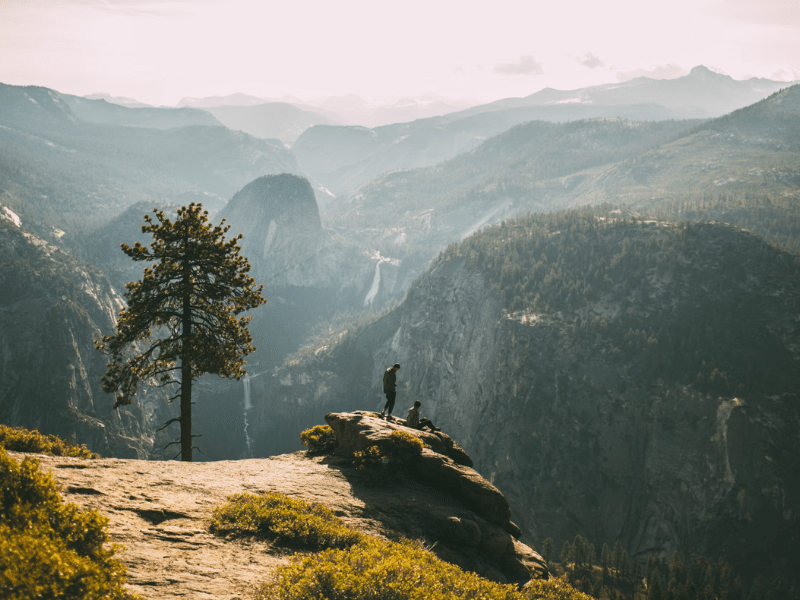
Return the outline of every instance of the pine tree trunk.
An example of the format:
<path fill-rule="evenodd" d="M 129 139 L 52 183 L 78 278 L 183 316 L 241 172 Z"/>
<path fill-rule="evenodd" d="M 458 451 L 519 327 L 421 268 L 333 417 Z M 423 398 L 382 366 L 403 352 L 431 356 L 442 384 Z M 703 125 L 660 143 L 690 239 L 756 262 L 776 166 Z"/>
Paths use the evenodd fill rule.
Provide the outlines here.
<path fill-rule="evenodd" d="M 191 405 L 191 389 L 192 385 L 191 366 L 188 361 L 183 361 L 181 368 L 181 418 L 180 422 L 181 430 L 181 460 L 187 462 L 192 462 L 192 428 Z"/>
<path fill-rule="evenodd" d="M 193 350 L 192 345 L 191 292 L 191 268 L 190 257 L 184 257 L 183 267 L 182 332 L 181 369 L 181 418 L 180 422 L 181 428 L 181 461 L 192 462 L 192 428 L 191 405 L 192 379 L 191 358 Z M 184 242 L 188 248 L 188 239 Z"/>

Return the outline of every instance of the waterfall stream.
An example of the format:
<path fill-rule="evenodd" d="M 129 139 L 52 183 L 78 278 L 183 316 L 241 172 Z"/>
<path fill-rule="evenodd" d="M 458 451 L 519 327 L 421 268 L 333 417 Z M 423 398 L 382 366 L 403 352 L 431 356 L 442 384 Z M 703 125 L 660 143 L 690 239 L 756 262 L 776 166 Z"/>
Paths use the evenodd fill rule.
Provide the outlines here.
<path fill-rule="evenodd" d="M 380 264 L 384 261 L 380 260 L 376 264 L 374 278 L 370 289 L 364 301 L 364 307 L 370 305 L 373 301 L 379 289 L 380 283 Z"/>
<path fill-rule="evenodd" d="M 248 429 L 249 425 L 248 420 L 248 412 L 252 409 L 251 399 L 249 375 L 245 375 L 242 380 L 244 393 L 244 409 L 243 413 L 244 419 L 244 432 L 247 449 L 247 458 L 252 457 L 251 445 L 252 441 L 249 435 Z"/>

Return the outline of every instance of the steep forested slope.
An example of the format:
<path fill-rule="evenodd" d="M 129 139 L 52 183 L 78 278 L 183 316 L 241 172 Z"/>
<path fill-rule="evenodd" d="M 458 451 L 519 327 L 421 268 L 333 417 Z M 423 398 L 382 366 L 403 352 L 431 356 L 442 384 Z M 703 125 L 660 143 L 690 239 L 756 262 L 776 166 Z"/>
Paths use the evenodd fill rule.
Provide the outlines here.
<path fill-rule="evenodd" d="M 524 507 L 520 522 L 530 539 L 554 538 L 557 546 L 579 533 L 598 546 L 620 539 L 633 556 L 695 552 L 724 557 L 746 572 L 786 572 L 797 548 L 800 495 L 794 474 L 800 464 L 799 357 L 800 267 L 794 257 L 735 227 L 716 224 L 675 224 L 626 220 L 620 214 L 587 212 L 526 217 L 488 229 L 448 249 L 411 289 L 402 305 L 379 320 L 308 349 L 254 389 L 254 405 L 265 409 L 256 419 L 266 446 L 272 421 L 302 423 L 302 416 L 349 408 L 381 406 L 380 374 L 387 364 L 401 362 L 398 406 L 407 407 L 417 397 L 436 424 L 460 438 L 477 463 L 513 501 Z"/>
<path fill-rule="evenodd" d="M 32 233 L 0 211 L 0 380 L 0 424 L 24 426 L 84 443 L 101 454 L 144 458 L 152 451 L 154 431 L 161 419 L 158 415 L 164 395 L 158 391 L 146 390 L 132 406 L 112 412 L 113 398 L 101 390 L 101 376 L 105 373 L 106 357 L 95 350 L 93 340 L 113 330 L 122 301 L 99 270 L 75 259 L 54 244 Z"/>

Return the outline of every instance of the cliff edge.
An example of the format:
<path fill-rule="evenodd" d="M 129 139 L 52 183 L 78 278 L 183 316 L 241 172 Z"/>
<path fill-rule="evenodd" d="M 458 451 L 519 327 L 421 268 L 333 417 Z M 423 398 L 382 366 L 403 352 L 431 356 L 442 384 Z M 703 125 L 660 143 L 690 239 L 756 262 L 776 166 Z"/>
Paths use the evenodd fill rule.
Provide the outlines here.
<path fill-rule="evenodd" d="M 543 558 L 509 534 L 507 503 L 497 489 L 464 463 L 470 459 L 445 434 L 435 434 L 436 442 L 424 451 L 424 459 L 450 475 L 435 485 L 415 476 L 396 479 L 385 485 L 375 485 L 365 473 L 354 466 L 346 451 L 397 429 L 413 432 L 400 420 L 389 424 L 367 413 L 330 414 L 344 432 L 362 431 L 344 440 L 336 454 L 315 457 L 304 451 L 269 458 L 201 463 L 123 459 L 85 459 L 37 456 L 43 470 L 51 472 L 61 489 L 64 500 L 109 517 L 109 540 L 124 546 L 117 556 L 127 565 L 129 588 L 146 598 L 173 599 L 201 596 L 232 600 L 246 596 L 269 577 L 274 569 L 290 560 L 286 550 L 258 540 L 220 538 L 208 532 L 212 511 L 232 494 L 278 492 L 328 507 L 348 525 L 362 533 L 392 539 L 403 537 L 421 540 L 442 559 L 497 581 L 523 583 L 533 577 L 548 577 Z M 477 508 L 482 514 L 468 507 L 474 496 L 489 499 Z M 415 432 L 430 443 L 431 434 Z"/>

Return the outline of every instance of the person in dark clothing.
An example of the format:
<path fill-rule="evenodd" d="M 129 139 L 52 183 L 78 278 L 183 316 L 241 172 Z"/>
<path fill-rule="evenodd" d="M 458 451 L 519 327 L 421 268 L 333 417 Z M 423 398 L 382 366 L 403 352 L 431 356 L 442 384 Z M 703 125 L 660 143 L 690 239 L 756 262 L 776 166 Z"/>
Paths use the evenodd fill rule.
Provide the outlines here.
<path fill-rule="evenodd" d="M 424 417 L 420 417 L 419 410 L 421 403 L 418 399 L 412 408 L 409 409 L 406 419 L 406 425 L 411 428 L 421 430 L 427 426 L 432 432 L 440 431 L 440 428 L 435 427 L 433 423 L 428 419 Z"/>
<path fill-rule="evenodd" d="M 396 373 L 400 368 L 400 363 L 396 363 L 384 372 L 382 383 L 383 383 L 383 390 L 387 399 L 385 406 L 381 414 L 382 417 L 386 415 L 390 417 L 395 404 L 396 394 Z"/>

